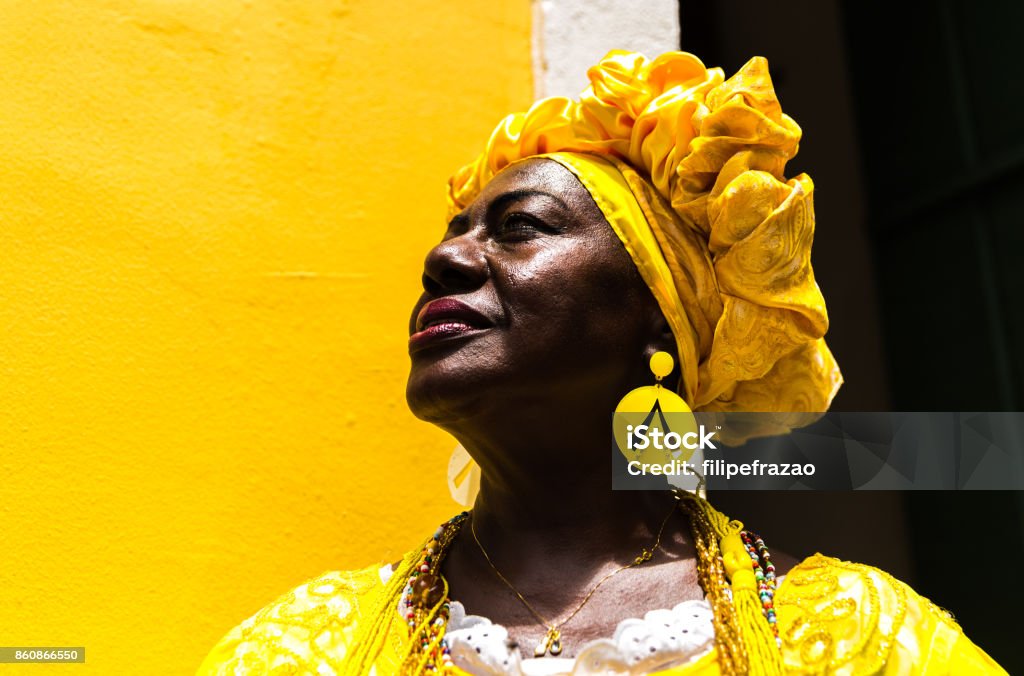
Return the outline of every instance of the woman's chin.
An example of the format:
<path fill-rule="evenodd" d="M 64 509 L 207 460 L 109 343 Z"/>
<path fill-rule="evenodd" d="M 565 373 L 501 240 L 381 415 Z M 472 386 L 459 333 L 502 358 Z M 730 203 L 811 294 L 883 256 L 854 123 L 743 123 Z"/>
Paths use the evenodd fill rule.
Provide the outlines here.
<path fill-rule="evenodd" d="M 424 360 L 418 363 L 415 358 L 407 382 L 406 397 L 409 408 L 416 417 L 427 422 L 442 425 L 446 422 L 464 419 L 480 408 L 481 401 L 482 375 L 481 370 L 475 370 L 462 363 L 447 363 L 453 360 L 441 360 L 428 363 Z"/>

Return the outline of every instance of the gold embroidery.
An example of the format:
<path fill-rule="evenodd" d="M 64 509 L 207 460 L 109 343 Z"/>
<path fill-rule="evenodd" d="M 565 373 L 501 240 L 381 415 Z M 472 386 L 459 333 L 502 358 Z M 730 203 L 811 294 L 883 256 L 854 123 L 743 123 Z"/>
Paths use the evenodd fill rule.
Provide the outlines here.
<path fill-rule="evenodd" d="M 788 656 L 787 667 L 799 673 L 825 673 L 832 672 L 856 660 L 858 672 L 872 673 L 882 668 L 888 660 L 907 613 L 906 590 L 903 585 L 884 572 L 865 566 L 816 555 L 791 570 L 776 596 L 784 654 Z M 891 623 L 885 627 L 880 626 L 883 606 Z"/>
<path fill-rule="evenodd" d="M 357 597 L 377 583 L 376 569 L 354 574 L 327 573 L 291 590 L 238 626 L 239 641 L 233 658 L 218 666 L 218 674 L 234 674 L 237 666 L 245 673 L 291 674 L 314 673 L 324 665 L 339 669 L 347 651 L 346 647 L 358 616 L 354 603 Z"/>
<path fill-rule="evenodd" d="M 906 616 L 907 608 L 905 585 L 899 582 L 883 571 L 877 570 L 875 572 L 885 581 L 895 597 L 895 610 L 892 617 L 892 623 L 888 631 L 878 637 L 874 654 L 874 658 L 869 664 L 869 671 L 873 672 L 881 669 L 888 660 L 895 642 L 895 638 L 901 627 Z M 867 569 L 864 565 L 859 568 Z"/>

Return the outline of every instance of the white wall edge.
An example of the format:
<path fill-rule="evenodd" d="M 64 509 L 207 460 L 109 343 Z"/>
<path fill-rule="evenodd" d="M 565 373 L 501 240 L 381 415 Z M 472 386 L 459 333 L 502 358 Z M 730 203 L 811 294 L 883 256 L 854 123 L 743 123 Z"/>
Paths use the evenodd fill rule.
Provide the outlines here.
<path fill-rule="evenodd" d="M 533 0 L 533 22 L 532 37 L 534 92 L 536 98 L 551 96 L 569 96 L 575 98 L 589 84 L 585 72 L 613 48 L 641 52 L 651 59 L 667 51 L 678 51 L 680 43 L 679 0 Z"/>

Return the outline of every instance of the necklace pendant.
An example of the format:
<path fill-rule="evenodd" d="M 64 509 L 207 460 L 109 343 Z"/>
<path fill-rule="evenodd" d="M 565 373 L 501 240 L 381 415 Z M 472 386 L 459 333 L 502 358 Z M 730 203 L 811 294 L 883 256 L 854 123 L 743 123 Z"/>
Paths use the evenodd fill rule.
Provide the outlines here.
<path fill-rule="evenodd" d="M 556 656 L 561 653 L 560 632 L 552 627 L 545 635 L 535 648 L 534 653 L 534 657 L 544 657 L 549 651 L 551 655 Z"/>
<path fill-rule="evenodd" d="M 561 653 L 562 649 L 560 641 L 560 632 L 554 631 L 548 650 L 553 656 L 557 656 Z"/>

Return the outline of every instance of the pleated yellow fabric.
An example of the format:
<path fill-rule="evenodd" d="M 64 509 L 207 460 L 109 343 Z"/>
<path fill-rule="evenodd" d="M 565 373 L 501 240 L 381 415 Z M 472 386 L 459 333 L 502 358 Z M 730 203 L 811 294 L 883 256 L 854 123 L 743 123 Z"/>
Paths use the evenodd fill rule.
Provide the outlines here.
<path fill-rule="evenodd" d="M 559 96 L 539 101 L 529 111 L 508 116 L 495 128 L 482 154 L 449 179 L 450 216 L 463 209 L 498 172 L 519 159 L 546 156 L 573 170 L 594 197 L 625 244 L 674 330 L 684 375 L 679 391 L 695 411 L 825 412 L 842 382 L 841 373 L 823 338 L 829 325 L 824 300 L 814 278 L 809 255 L 814 232 L 813 183 L 804 173 L 787 181 L 782 172 L 797 150 L 801 133 L 797 124 L 780 110 L 764 58 L 753 58 L 733 77 L 724 81 L 721 69 L 707 69 L 695 56 L 677 51 L 650 60 L 639 54 L 614 50 L 588 72 L 591 83 L 577 101 Z M 663 289 L 666 270 L 675 289 Z"/>

